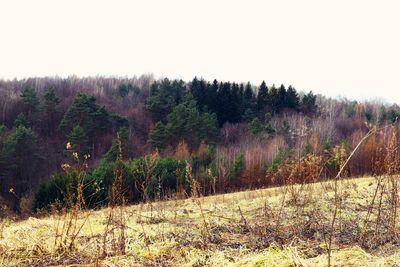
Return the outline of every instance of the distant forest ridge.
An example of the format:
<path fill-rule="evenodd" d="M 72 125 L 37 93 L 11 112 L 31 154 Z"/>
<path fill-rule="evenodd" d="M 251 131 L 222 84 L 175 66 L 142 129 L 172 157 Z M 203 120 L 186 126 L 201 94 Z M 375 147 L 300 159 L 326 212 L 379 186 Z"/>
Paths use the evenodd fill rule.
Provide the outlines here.
<path fill-rule="evenodd" d="M 106 203 L 115 169 L 116 159 L 122 153 L 127 200 L 133 202 L 149 197 L 166 197 L 176 194 L 178 190 L 191 191 L 190 185 L 185 180 L 189 172 L 198 181 L 203 195 L 245 188 L 253 188 L 285 183 L 285 174 L 280 167 L 289 169 L 292 161 L 308 163 L 311 159 L 321 165 L 322 171 L 316 179 L 325 179 L 333 176 L 340 164 L 337 156 L 341 153 L 349 153 L 363 136 L 374 127 L 389 125 L 397 126 L 400 108 L 395 105 L 327 98 L 312 92 L 298 92 L 293 86 L 269 84 L 265 82 L 259 84 L 212 81 L 196 78 L 189 82 L 166 79 L 155 80 L 152 75 L 135 78 L 94 77 L 90 78 L 32 78 L 21 80 L 0 80 L 0 201 L 12 210 L 17 211 L 42 209 L 55 202 L 62 201 L 66 173 L 61 165 L 74 162 L 69 152 L 74 151 L 79 159 L 85 158 L 88 168 L 85 172 L 85 179 L 101 186 L 88 189 L 87 195 L 96 195 L 96 203 Z M 346 171 L 347 176 L 371 174 L 378 171 L 365 162 L 376 161 L 376 150 L 383 146 L 389 135 L 385 133 L 376 134 L 373 144 L 366 145 L 363 151 L 354 156 Z"/>

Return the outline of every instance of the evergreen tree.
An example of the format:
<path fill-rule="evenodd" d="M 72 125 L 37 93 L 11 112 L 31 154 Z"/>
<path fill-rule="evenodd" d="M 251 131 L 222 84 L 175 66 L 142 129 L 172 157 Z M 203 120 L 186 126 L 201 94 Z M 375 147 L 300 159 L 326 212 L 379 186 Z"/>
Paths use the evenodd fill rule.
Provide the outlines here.
<path fill-rule="evenodd" d="M 188 94 L 182 103 L 175 107 L 173 111 L 168 116 L 168 122 L 166 126 L 166 130 L 170 141 L 175 144 L 183 140 L 187 143 L 194 147 L 198 146 L 201 141 L 214 141 L 217 131 L 215 114 L 214 116 L 207 113 L 200 113 L 197 107 L 196 102 L 191 94 Z"/>
<path fill-rule="evenodd" d="M 17 127 L 22 126 L 26 128 L 29 128 L 29 123 L 26 118 L 24 114 L 22 113 L 20 113 L 17 117 L 14 122 L 14 125 L 17 129 Z"/>
<path fill-rule="evenodd" d="M 42 158 L 40 154 L 40 149 L 38 146 L 36 137 L 31 129 L 21 125 L 16 128 L 14 133 L 9 136 L 5 141 L 3 147 L 2 159 L 5 164 L 5 168 L 0 170 L 0 179 L 2 182 L 2 186 L 9 187 L 6 189 L 12 189 L 13 193 L 17 196 L 14 200 L 14 205 L 13 207 L 14 211 L 19 211 L 19 203 L 20 197 L 30 189 L 32 188 L 34 181 L 40 170 L 40 163 L 42 162 Z"/>
<path fill-rule="evenodd" d="M 219 85 L 217 80 L 214 80 L 212 84 L 207 83 L 206 98 L 206 105 L 207 107 L 205 111 L 217 114 L 218 110 L 218 93 Z"/>
<path fill-rule="evenodd" d="M 301 101 L 301 111 L 306 114 L 310 114 L 315 113 L 317 109 L 316 100 L 316 95 L 313 94 L 311 90 L 309 93 L 304 95 Z"/>
<path fill-rule="evenodd" d="M 255 99 L 253 90 L 251 85 L 250 82 L 248 82 L 245 87 L 244 94 L 243 99 L 244 97 L 244 109 L 245 111 L 248 109 L 253 110 L 254 108 Z"/>
<path fill-rule="evenodd" d="M 149 142 L 151 143 L 153 147 L 160 149 L 161 149 L 165 148 L 167 141 L 167 133 L 165 125 L 162 122 L 158 121 L 150 134 L 150 138 Z"/>
<path fill-rule="evenodd" d="M 199 80 L 195 77 L 190 84 L 189 89 L 190 87 L 190 91 L 196 101 L 196 102 L 198 106 L 200 108 L 198 109 L 203 111 L 208 108 L 207 98 L 207 86 L 204 80 L 203 79 Z"/>
<path fill-rule="evenodd" d="M 116 161 L 118 157 L 120 152 L 121 147 L 122 159 L 128 159 L 131 155 L 132 149 L 129 142 L 129 135 L 128 128 L 126 127 L 121 127 L 117 133 L 117 137 L 113 139 L 112 144 L 110 148 L 106 154 L 104 155 L 103 159 L 110 162 L 114 162 Z"/>
<path fill-rule="evenodd" d="M 291 86 L 290 85 L 286 93 L 286 107 L 290 109 L 297 110 L 298 110 L 299 106 L 299 97 L 295 89 Z"/>
<path fill-rule="evenodd" d="M 286 100 L 287 99 L 286 94 L 286 90 L 284 85 L 283 84 L 279 87 L 278 92 L 278 99 L 277 108 L 277 112 L 279 112 L 285 108 L 287 107 Z"/>
<path fill-rule="evenodd" d="M 263 111 L 267 108 L 268 102 L 268 97 L 269 99 L 268 93 L 268 89 L 266 85 L 265 81 L 263 81 L 260 86 L 258 91 L 257 98 L 257 106 L 259 111 Z"/>
<path fill-rule="evenodd" d="M 271 112 L 270 114 L 269 112 L 265 114 L 264 124 L 264 128 L 266 132 L 270 134 L 275 132 L 275 129 L 272 127 L 271 122 L 272 117 Z"/>
<path fill-rule="evenodd" d="M 216 112 L 219 124 L 219 126 L 222 126 L 225 122 L 230 121 L 231 121 L 232 117 L 231 114 L 233 113 L 232 104 L 231 84 L 227 82 L 225 83 L 220 83 L 219 89 L 217 95 L 217 112 Z"/>
<path fill-rule="evenodd" d="M 60 129 L 67 135 L 71 133 L 74 127 L 79 126 L 82 128 L 88 141 L 93 149 L 93 154 L 96 150 L 95 147 L 97 144 L 97 138 L 102 135 L 126 124 L 126 120 L 116 115 L 111 115 L 104 107 L 97 106 L 95 97 L 87 95 L 82 93 L 78 93 L 73 102 L 65 114 L 60 124 Z"/>
<path fill-rule="evenodd" d="M 269 91 L 270 107 L 272 114 L 279 112 L 280 103 L 280 99 L 278 94 L 278 90 L 276 88 L 273 84 Z"/>
<path fill-rule="evenodd" d="M 84 155 L 88 153 L 88 144 L 87 146 L 88 141 L 87 136 L 84 130 L 80 125 L 76 125 L 72 130 L 68 137 L 68 141 L 72 144 L 72 149 L 80 155 Z"/>
<path fill-rule="evenodd" d="M 20 96 L 21 96 L 24 106 L 25 113 L 28 120 L 28 121 L 32 123 L 34 121 L 36 113 L 38 110 L 39 104 L 39 100 L 35 89 L 30 87 L 26 87 Z"/>
<path fill-rule="evenodd" d="M 252 133 L 252 134 L 256 135 L 262 132 L 263 130 L 263 129 L 262 125 L 259 119 L 257 118 L 255 118 L 250 122 L 249 127 L 249 128 Z"/>
<path fill-rule="evenodd" d="M 146 104 L 147 109 L 150 111 L 155 121 L 161 121 L 165 122 L 168 114 L 173 110 L 173 108 L 181 102 L 183 95 L 185 91 L 185 85 L 182 80 L 170 82 L 167 78 L 162 81 L 153 83 L 151 89 L 151 94 L 148 98 Z"/>
<path fill-rule="evenodd" d="M 56 96 L 55 91 L 53 87 L 49 87 L 51 88 L 46 89 L 44 93 L 44 107 L 46 119 L 46 132 L 49 136 L 50 135 L 55 131 L 56 127 L 55 122 L 57 115 L 57 106 L 60 102 L 60 99 Z"/>

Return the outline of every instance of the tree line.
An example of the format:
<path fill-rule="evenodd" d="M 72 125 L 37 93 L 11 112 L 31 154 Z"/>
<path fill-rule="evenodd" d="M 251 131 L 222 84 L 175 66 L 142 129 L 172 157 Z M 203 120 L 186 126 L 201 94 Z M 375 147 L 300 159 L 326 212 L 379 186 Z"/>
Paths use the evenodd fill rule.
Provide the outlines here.
<path fill-rule="evenodd" d="M 58 195 L 51 183 L 63 176 L 62 164 L 69 161 L 65 147 L 68 142 L 79 157 L 90 156 L 88 179 L 96 172 L 97 182 L 110 178 L 114 162 L 120 152 L 125 162 L 138 160 L 145 164 L 148 156 L 156 152 L 161 163 L 150 180 L 152 185 L 159 184 L 161 175 L 168 175 L 168 192 L 176 191 L 177 181 L 171 178 L 186 171 L 184 162 L 189 163 L 194 177 L 200 181 L 205 194 L 226 190 L 257 185 L 258 181 L 264 181 L 262 186 L 270 184 L 265 179 L 267 172 L 294 155 L 321 154 L 334 149 L 337 144 L 352 144 L 369 126 L 396 122 L 400 112 L 400 107 L 369 103 L 360 103 L 353 101 L 329 99 L 307 92 L 299 92 L 292 86 L 268 86 L 266 82 L 259 84 L 212 81 L 195 78 L 189 82 L 179 80 L 140 78 L 130 79 L 98 78 L 84 79 L 69 78 L 65 79 L 31 79 L 20 81 L 0 81 L 0 108 L 2 112 L 0 127 L 0 201 L 4 201 L 12 209 L 18 211 L 23 198 L 31 198 L 40 186 L 41 195 Z M 154 196 L 157 192 L 135 188 L 131 201 L 137 201 L 145 195 Z M 353 173 L 368 172 L 367 168 L 354 164 Z M 130 181 L 137 186 L 143 179 L 136 178 Z M 135 168 L 126 167 L 127 172 L 135 172 Z M 139 170 L 143 170 L 143 165 L 138 165 Z M 160 174 L 165 167 L 165 173 Z"/>

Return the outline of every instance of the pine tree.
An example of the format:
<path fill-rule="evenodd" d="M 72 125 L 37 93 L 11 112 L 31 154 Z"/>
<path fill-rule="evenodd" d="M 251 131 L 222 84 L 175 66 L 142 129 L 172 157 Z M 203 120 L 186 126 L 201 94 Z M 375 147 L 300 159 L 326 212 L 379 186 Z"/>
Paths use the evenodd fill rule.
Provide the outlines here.
<path fill-rule="evenodd" d="M 50 135 L 54 132 L 56 128 L 55 121 L 57 114 L 57 106 L 60 102 L 60 99 L 56 96 L 55 91 L 53 87 L 49 87 L 51 88 L 46 89 L 44 93 L 44 107 L 46 119 L 46 132 L 49 136 Z"/>
<path fill-rule="evenodd" d="M 158 121 L 155 126 L 151 132 L 149 141 L 152 145 L 152 146 L 156 148 L 161 149 L 165 148 L 167 143 L 167 133 L 165 125 L 162 122 Z"/>
<path fill-rule="evenodd" d="M 175 80 L 171 82 L 169 79 L 165 79 L 162 81 L 153 83 L 151 89 L 151 94 L 146 101 L 146 105 L 147 109 L 151 112 L 152 116 L 155 121 L 159 121 L 166 122 L 167 116 L 173 109 L 177 105 L 180 103 L 185 92 L 185 85 L 182 80 L 178 81 Z"/>
<path fill-rule="evenodd" d="M 250 123 L 249 126 L 249 128 L 252 133 L 252 134 L 256 135 L 262 132 L 263 128 L 261 123 L 259 119 L 258 118 L 254 118 Z"/>
<path fill-rule="evenodd" d="M 270 107 L 272 114 L 274 114 L 278 112 L 279 111 L 280 101 L 278 93 L 278 91 L 275 86 L 276 85 L 272 85 L 272 86 L 269 91 Z"/>
<path fill-rule="evenodd" d="M 80 155 L 84 155 L 88 153 L 88 149 L 87 142 L 88 142 L 86 133 L 82 127 L 78 125 L 76 125 L 72 130 L 68 137 L 68 141 L 72 144 L 72 149 Z"/>
<path fill-rule="evenodd" d="M 28 87 L 24 89 L 24 90 L 20 95 L 22 99 L 24 106 L 26 116 L 29 122 L 33 123 L 36 113 L 38 110 L 39 104 L 39 100 L 35 89 L 30 87 Z"/>
<path fill-rule="evenodd" d="M 286 100 L 286 89 L 284 85 L 283 84 L 279 87 L 278 92 L 278 99 L 277 108 L 277 112 L 279 112 L 285 108 L 287 107 Z"/>
<path fill-rule="evenodd" d="M 316 100 L 316 95 L 313 94 L 311 90 L 310 92 L 304 95 L 301 101 L 301 111 L 306 114 L 310 114 L 315 113 L 317 109 Z"/>
<path fill-rule="evenodd" d="M 121 127 L 118 131 L 117 135 L 113 140 L 110 148 L 104 156 L 103 159 L 110 162 L 114 162 L 116 161 L 118 157 L 120 152 L 119 149 L 121 148 L 122 155 L 122 159 L 128 159 L 131 154 L 132 150 L 132 149 L 129 142 L 129 135 L 128 128 L 126 127 Z"/>
<path fill-rule="evenodd" d="M 298 110 L 299 106 L 299 97 L 295 89 L 291 86 L 290 85 L 286 93 L 286 107 L 290 109 L 297 110 Z"/>
<path fill-rule="evenodd" d="M 14 125 L 17 129 L 17 127 L 22 126 L 26 128 L 29 128 L 29 123 L 24 114 L 22 113 L 20 113 L 17 117 L 14 122 Z"/>
<path fill-rule="evenodd" d="M 37 138 L 31 129 L 21 125 L 16 128 L 14 133 L 9 136 L 5 141 L 2 156 L 2 160 L 6 168 L 0 170 L 0 179 L 4 185 L 10 186 L 8 189 L 12 189 L 14 194 L 18 197 L 14 198 L 13 210 L 19 212 L 20 209 L 19 204 L 20 197 L 25 193 L 32 188 L 35 176 L 39 173 L 41 163 L 43 159 L 40 154 L 40 149 L 37 144 Z"/>
<path fill-rule="evenodd" d="M 265 111 L 266 107 L 267 108 L 269 97 L 268 92 L 268 88 L 266 85 L 265 81 L 263 81 L 260 86 L 258 91 L 257 98 L 257 107 L 259 111 Z"/>

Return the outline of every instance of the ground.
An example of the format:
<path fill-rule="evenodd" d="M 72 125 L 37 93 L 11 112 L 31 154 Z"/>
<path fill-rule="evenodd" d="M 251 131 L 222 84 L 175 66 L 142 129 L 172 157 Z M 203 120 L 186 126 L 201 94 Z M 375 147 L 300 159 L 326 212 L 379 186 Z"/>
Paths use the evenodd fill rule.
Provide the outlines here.
<path fill-rule="evenodd" d="M 329 227 L 334 209 L 332 202 L 334 185 L 332 181 L 301 186 L 272 188 L 181 200 L 172 200 L 134 205 L 123 208 L 125 223 L 116 226 L 114 237 L 108 234 L 104 240 L 110 209 L 82 212 L 76 224 L 77 228 L 82 226 L 71 250 L 59 250 L 55 245 L 56 233 L 65 217 L 55 214 L 39 218 L 32 217 L 22 221 L 4 220 L 0 243 L 0 266 L 326 266 Z M 385 222 L 374 219 L 375 206 L 368 206 L 374 195 L 377 182 L 375 178 L 357 178 L 340 182 L 339 191 L 342 197 L 341 208 L 338 212 L 333 235 L 331 266 L 400 266 L 400 248 L 397 240 L 390 237 L 384 230 L 378 235 L 379 228 L 386 229 Z M 124 252 L 114 244 L 118 243 L 121 227 L 125 230 Z M 372 215 L 366 220 L 369 209 Z M 118 208 L 115 213 L 120 214 Z"/>

